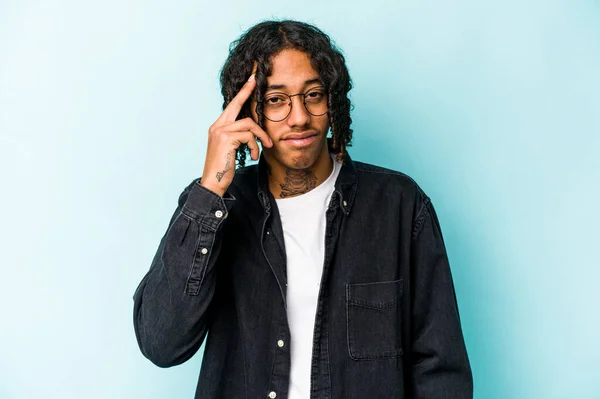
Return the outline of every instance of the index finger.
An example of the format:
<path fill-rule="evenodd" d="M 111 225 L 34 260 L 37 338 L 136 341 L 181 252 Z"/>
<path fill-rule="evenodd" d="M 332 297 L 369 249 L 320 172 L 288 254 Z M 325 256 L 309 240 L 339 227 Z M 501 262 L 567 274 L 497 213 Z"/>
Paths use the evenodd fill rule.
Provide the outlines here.
<path fill-rule="evenodd" d="M 219 122 L 220 121 L 231 123 L 235 121 L 241 110 L 243 106 L 248 99 L 255 88 L 256 84 L 255 74 L 253 73 L 248 80 L 236 95 L 227 106 L 219 118 Z"/>

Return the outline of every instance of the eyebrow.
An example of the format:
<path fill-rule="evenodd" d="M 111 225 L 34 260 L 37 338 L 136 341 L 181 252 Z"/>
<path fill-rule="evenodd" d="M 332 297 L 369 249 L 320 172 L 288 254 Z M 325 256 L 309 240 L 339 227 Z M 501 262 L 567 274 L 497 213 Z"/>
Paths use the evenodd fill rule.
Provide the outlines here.
<path fill-rule="evenodd" d="M 287 87 L 286 85 L 280 84 L 275 84 L 273 85 L 269 85 L 267 86 L 267 90 L 271 90 L 286 89 Z M 304 82 L 304 86 L 305 86 L 316 83 L 321 83 L 321 82 L 320 78 L 314 78 Z"/>

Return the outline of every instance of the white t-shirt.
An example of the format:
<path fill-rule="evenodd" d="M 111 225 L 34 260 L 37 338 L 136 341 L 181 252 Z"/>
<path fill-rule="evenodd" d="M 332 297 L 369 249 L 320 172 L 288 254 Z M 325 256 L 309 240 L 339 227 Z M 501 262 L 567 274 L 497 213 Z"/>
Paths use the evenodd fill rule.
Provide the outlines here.
<path fill-rule="evenodd" d="M 330 176 L 321 184 L 305 194 L 290 198 L 276 199 L 282 223 L 287 261 L 287 313 L 291 334 L 291 365 L 289 399 L 304 399 L 310 397 L 310 385 L 313 333 L 317 302 L 324 261 L 324 248 L 326 221 L 326 212 L 341 165 L 332 154 L 334 168 Z"/>

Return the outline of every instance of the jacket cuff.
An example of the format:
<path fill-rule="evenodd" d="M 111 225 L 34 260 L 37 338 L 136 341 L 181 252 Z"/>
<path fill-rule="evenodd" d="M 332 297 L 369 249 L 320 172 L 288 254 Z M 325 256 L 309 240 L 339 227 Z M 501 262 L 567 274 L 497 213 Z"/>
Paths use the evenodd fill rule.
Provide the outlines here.
<path fill-rule="evenodd" d="M 222 197 L 210 190 L 200 185 L 200 178 L 194 182 L 182 208 L 181 212 L 187 216 L 195 220 L 205 226 L 213 230 L 217 229 L 224 219 L 226 219 L 235 202 L 236 198 L 228 192 Z"/>

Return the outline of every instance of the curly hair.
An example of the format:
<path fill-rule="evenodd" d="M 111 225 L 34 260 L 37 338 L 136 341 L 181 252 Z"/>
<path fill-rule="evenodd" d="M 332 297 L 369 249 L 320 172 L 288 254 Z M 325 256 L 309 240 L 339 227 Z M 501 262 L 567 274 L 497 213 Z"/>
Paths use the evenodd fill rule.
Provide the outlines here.
<path fill-rule="evenodd" d="M 291 20 L 282 21 L 265 21 L 251 27 L 230 45 L 228 57 L 220 72 L 221 91 L 224 99 L 223 108 L 224 110 L 242 87 L 252 72 L 254 62 L 258 63 L 256 74 L 256 98 L 262 98 L 267 86 L 267 78 L 272 72 L 271 58 L 284 50 L 291 49 L 304 51 L 310 56 L 312 65 L 319 74 L 320 79 L 328 94 L 328 113 L 332 137 L 329 143 L 330 151 L 342 158 L 347 147 L 351 146 L 352 135 L 350 110 L 352 106 L 347 94 L 353 86 L 341 51 L 335 46 L 327 35 L 316 27 L 307 23 Z M 242 144 L 238 149 L 236 156 L 238 167 L 244 167 L 249 146 Z M 249 99 L 242 109 L 237 120 L 251 116 Z M 264 118 L 261 103 L 257 105 L 258 125 L 264 129 Z"/>

